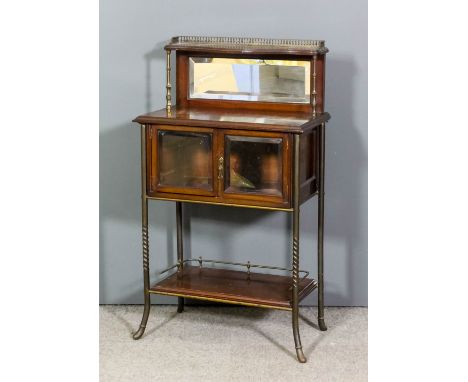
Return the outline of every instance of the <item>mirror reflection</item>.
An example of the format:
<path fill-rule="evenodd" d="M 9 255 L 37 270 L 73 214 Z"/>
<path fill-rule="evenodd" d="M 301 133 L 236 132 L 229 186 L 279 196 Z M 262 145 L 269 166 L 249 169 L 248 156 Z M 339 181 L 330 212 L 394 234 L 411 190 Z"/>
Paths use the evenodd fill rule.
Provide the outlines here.
<path fill-rule="evenodd" d="M 310 103 L 310 62 L 306 61 L 222 58 L 190 57 L 190 98 L 201 99 L 234 100 L 291 103 Z"/>
<path fill-rule="evenodd" d="M 158 131 L 158 138 L 159 185 L 164 186 L 198 188 L 212 190 L 212 146 L 210 134 L 186 132 L 164 131 Z"/>
<path fill-rule="evenodd" d="M 226 160 L 225 192 L 242 193 L 259 193 L 271 195 L 281 195 L 282 191 L 282 140 L 279 138 L 267 138 L 253 137 L 233 136 L 227 135 L 225 138 Z"/>

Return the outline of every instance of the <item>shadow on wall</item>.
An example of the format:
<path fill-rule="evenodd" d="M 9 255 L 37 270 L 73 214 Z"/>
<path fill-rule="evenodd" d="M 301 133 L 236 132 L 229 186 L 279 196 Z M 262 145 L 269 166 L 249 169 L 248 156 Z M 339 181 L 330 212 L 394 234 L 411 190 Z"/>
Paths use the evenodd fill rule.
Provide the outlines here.
<path fill-rule="evenodd" d="M 333 301 L 333 305 L 354 305 L 356 300 L 362 300 L 362 293 L 367 293 L 367 149 L 363 144 L 360 132 L 368 130 L 354 125 L 356 119 L 353 115 L 356 109 L 353 101 L 356 70 L 356 66 L 352 57 L 345 57 L 335 58 L 331 55 L 327 60 L 327 109 L 331 112 L 332 118 L 327 128 L 326 178 L 325 187 L 326 198 L 325 249 L 332 247 L 334 241 L 342 241 L 345 246 L 345 252 L 341 254 L 325 251 L 325 273 L 330 263 L 341 264 L 346 278 L 346 294 L 332 294 L 337 285 L 326 285 L 326 301 Z"/>
<path fill-rule="evenodd" d="M 141 223 L 140 135 L 139 125 L 131 122 L 135 115 L 130 115 L 127 122 L 117 126 L 107 127 L 101 131 L 99 140 L 100 158 L 99 166 L 100 180 L 100 303 L 134 303 L 143 302 L 141 260 Z M 152 232 L 167 232 L 167 252 L 168 262 L 173 260 L 173 240 L 172 229 L 175 224 L 175 210 L 169 203 L 157 202 L 158 212 L 156 216 L 150 212 L 150 237 Z M 165 43 L 160 43 L 151 51 L 144 55 L 145 65 L 146 87 L 145 91 L 146 111 L 149 112 L 152 104 L 151 96 L 151 65 L 155 60 L 159 62 L 160 66 L 164 65 L 165 59 L 163 47 Z M 115 228 L 116 224 L 129 225 L 136 228 L 130 237 L 118 237 L 118 231 L 129 232 L 123 228 Z M 150 202 L 150 211 L 155 207 Z M 120 277 L 125 279 L 116 281 Z"/>
<path fill-rule="evenodd" d="M 352 305 L 359 297 L 355 287 L 364 281 L 354 279 L 364 277 L 367 286 L 367 243 L 361 243 L 366 238 L 367 226 L 362 226 L 366 220 L 367 201 L 360 195 L 365 183 L 367 188 L 367 155 L 353 121 L 353 79 L 356 71 L 352 58 L 334 58 L 330 55 L 327 59 L 327 109 L 333 116 L 327 127 L 325 241 L 325 301 L 327 305 Z M 114 277 L 128 275 L 130 284 L 126 285 L 121 299 L 115 303 L 142 303 L 141 246 L 140 229 L 134 231 L 126 250 L 113 252 L 104 246 L 114 238 L 105 238 L 104 226 L 108 220 L 116 220 L 132 226 L 139 225 L 141 220 L 140 193 L 140 136 L 138 126 L 130 122 L 110 129 L 100 135 L 100 296 L 102 303 L 110 303 L 106 296 L 112 272 Z M 219 232 L 210 232 L 210 239 L 222 246 L 224 260 L 232 259 L 236 251 L 224 233 L 229 229 L 249 226 L 253 229 L 260 224 L 272 224 L 269 228 L 283 234 L 286 226 L 290 232 L 292 214 L 281 213 L 284 217 L 272 220 L 268 217 L 276 212 L 227 207 L 206 206 L 186 204 L 184 208 L 185 222 L 185 258 L 192 257 L 191 238 L 191 220 L 207 219 L 219 223 Z M 175 225 L 175 203 L 156 202 L 150 204 L 150 261 L 155 262 L 151 248 L 151 232 L 163 233 L 166 237 L 167 263 L 172 264 L 176 258 L 174 237 Z M 312 240 L 313 248 L 302 245 L 301 250 L 314 258 L 316 253 L 317 216 L 316 197 L 302 206 L 301 240 L 307 237 Z M 144 56 L 146 71 L 146 88 L 145 107 L 148 112 L 153 104 L 151 89 L 151 67 L 156 59 L 159 67 L 165 63 L 164 43 L 160 43 Z M 288 243 L 283 250 L 288 254 L 285 264 L 291 263 L 291 247 Z M 330 282 L 329 272 L 342 272 L 343 282 L 337 282 L 342 274 L 333 276 L 334 282 Z M 338 251 L 332 254 L 331 248 L 336 248 L 336 243 L 344 245 L 346 252 Z M 316 303 L 316 292 L 303 302 L 307 305 Z M 311 270 L 316 273 L 315 259 Z M 152 268 L 151 276 L 154 281 L 155 269 Z M 157 213 L 152 212 L 156 203 Z M 175 299 L 165 301 L 175 303 Z M 256 259 L 252 254 L 251 261 Z"/>

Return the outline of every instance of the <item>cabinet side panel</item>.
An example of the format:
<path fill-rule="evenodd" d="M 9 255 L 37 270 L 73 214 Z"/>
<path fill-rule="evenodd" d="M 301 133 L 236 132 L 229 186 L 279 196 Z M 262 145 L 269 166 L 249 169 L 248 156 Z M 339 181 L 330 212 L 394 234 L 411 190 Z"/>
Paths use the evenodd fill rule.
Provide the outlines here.
<path fill-rule="evenodd" d="M 152 125 L 146 125 L 146 193 L 148 194 L 152 192 L 154 188 L 155 178 L 156 174 L 155 169 L 156 168 L 155 163 L 156 158 L 155 155 L 155 151 L 154 128 Z"/>
<path fill-rule="evenodd" d="M 317 173 L 318 165 L 317 167 L 318 151 L 318 137 L 317 130 L 316 128 L 301 136 L 300 149 L 300 165 L 299 169 L 300 173 L 299 175 L 300 187 L 300 204 L 311 198 L 317 190 Z"/>

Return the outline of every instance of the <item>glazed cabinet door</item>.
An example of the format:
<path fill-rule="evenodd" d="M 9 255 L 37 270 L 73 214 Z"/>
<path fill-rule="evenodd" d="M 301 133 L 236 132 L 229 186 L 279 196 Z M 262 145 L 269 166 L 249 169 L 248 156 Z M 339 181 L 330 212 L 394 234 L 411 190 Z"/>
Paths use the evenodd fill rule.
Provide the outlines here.
<path fill-rule="evenodd" d="M 149 192 L 163 192 L 179 194 L 214 196 L 217 191 L 217 187 L 215 174 L 214 157 L 216 150 L 216 139 L 212 129 L 204 128 L 193 128 L 178 126 L 151 125 L 148 134 L 147 159 Z"/>
<path fill-rule="evenodd" d="M 280 133 L 252 132 L 231 130 L 219 132 L 220 147 L 218 155 L 218 174 L 220 194 L 224 199 L 252 200 L 261 203 L 262 201 L 283 204 L 289 204 L 290 186 L 290 144 L 288 135 Z"/>

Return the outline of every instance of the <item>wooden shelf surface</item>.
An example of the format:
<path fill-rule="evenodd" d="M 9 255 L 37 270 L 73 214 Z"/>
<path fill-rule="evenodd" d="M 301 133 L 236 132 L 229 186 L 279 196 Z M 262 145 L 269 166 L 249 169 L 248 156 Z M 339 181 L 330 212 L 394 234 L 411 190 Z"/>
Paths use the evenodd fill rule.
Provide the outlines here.
<path fill-rule="evenodd" d="M 311 112 L 283 112 L 259 110 L 236 110 L 208 107 L 194 107 L 186 108 L 175 105 L 169 114 L 165 108 L 136 117 L 133 121 L 142 124 L 155 124 L 185 126 L 198 126 L 210 128 L 251 130 L 262 131 L 270 131 L 290 133 L 303 133 L 305 129 L 312 128 L 330 120 L 330 115 L 326 112 L 315 115 Z"/>
<path fill-rule="evenodd" d="M 250 272 L 250 279 L 246 271 L 240 271 L 206 267 L 184 266 L 183 270 L 173 274 L 156 284 L 150 289 L 150 293 L 176 296 L 244 305 L 291 310 L 291 277 Z M 299 287 L 299 300 L 303 299 L 317 287 L 317 282 L 310 278 L 300 278 Z"/>

